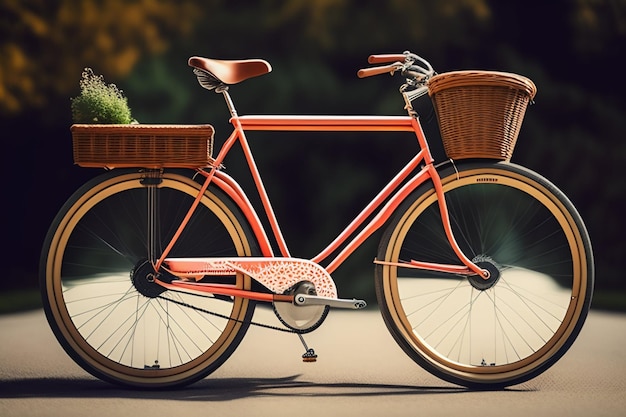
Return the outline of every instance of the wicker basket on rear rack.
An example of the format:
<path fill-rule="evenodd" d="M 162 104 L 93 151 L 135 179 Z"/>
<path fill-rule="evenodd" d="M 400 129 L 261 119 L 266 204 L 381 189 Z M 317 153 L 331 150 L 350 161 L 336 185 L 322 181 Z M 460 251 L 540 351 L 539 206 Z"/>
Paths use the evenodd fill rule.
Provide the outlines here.
<path fill-rule="evenodd" d="M 436 75 L 429 80 L 429 93 L 435 107 L 445 151 L 449 159 L 483 158 L 510 161 L 527 107 L 536 94 L 536 88 L 533 82 L 527 78 L 514 74 L 489 71 L 457 71 Z"/>
<path fill-rule="evenodd" d="M 213 161 L 211 156 L 212 152 L 214 130 L 211 125 L 149 125 L 133 124 L 127 125 L 85 124 L 75 124 L 71 126 L 74 162 L 81 167 L 92 167 L 115 168 L 127 167 L 160 168 L 173 168 L 177 167 L 198 168 L 210 165 Z"/>

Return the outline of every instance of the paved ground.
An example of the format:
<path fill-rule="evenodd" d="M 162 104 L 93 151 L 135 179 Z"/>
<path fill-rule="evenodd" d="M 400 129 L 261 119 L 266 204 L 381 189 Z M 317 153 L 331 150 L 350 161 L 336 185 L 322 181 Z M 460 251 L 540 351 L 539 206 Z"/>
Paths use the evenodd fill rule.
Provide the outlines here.
<path fill-rule="evenodd" d="M 307 343 L 316 349 L 320 359 L 314 364 L 303 364 L 300 359 L 302 348 L 297 337 L 252 327 L 239 349 L 226 364 L 210 377 L 183 390 L 158 392 L 123 390 L 92 378 L 75 365 L 60 348 L 48 327 L 42 311 L 0 317 L 0 417 L 63 416 L 103 416 L 196 416 L 364 416 L 533 416 L 626 416 L 626 315 L 592 312 L 579 338 L 565 357 L 546 373 L 529 382 L 499 392 L 472 392 L 444 382 L 426 373 L 403 354 L 387 332 L 378 312 L 333 312 L 321 328 L 307 337 Z M 257 311 L 258 319 L 270 311 Z"/>

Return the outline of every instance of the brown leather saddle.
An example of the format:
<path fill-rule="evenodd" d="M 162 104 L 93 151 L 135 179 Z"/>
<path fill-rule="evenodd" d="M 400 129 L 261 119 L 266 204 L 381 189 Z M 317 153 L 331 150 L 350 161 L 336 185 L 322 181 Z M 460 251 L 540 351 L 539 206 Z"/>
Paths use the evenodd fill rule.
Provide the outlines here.
<path fill-rule="evenodd" d="M 188 59 L 188 63 L 194 70 L 199 79 L 202 86 L 210 89 L 215 88 L 221 85 L 230 85 L 239 83 L 247 79 L 269 73 L 272 69 L 270 64 L 266 61 L 261 59 L 229 60 L 219 60 L 194 56 Z"/>

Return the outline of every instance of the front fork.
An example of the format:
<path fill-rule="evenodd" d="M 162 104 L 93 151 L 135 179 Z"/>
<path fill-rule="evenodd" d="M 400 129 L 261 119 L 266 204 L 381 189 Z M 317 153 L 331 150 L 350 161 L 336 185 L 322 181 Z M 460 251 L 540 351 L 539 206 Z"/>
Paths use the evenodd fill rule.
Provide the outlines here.
<path fill-rule="evenodd" d="M 453 233 L 442 182 L 436 167 L 431 162 L 424 167 L 422 174 L 424 170 L 432 182 L 436 195 L 443 228 L 450 246 L 462 265 L 441 264 L 414 260 L 404 260 L 400 262 L 393 262 L 375 259 L 374 263 L 382 265 L 433 271 L 476 277 L 479 280 L 489 280 L 491 276 L 490 272 L 487 268 L 483 268 L 468 258 L 463 252 L 457 242 Z"/>
<path fill-rule="evenodd" d="M 455 238 L 452 230 L 451 223 L 441 179 L 434 165 L 430 163 L 429 168 L 429 173 L 434 186 L 437 197 L 439 208 L 444 230 L 448 240 L 453 250 L 461 262 L 471 271 L 471 275 L 474 274 L 486 280 L 490 278 L 490 272 L 486 269 L 481 268 L 466 256 L 460 248 Z"/>

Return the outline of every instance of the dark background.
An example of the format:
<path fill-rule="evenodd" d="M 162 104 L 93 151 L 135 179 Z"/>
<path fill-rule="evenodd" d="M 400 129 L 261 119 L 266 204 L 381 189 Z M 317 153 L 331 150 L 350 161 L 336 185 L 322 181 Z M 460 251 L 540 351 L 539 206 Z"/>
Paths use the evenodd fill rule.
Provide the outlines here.
<path fill-rule="evenodd" d="M 624 309 L 626 285 L 619 262 L 626 253 L 624 209 L 626 150 L 626 109 L 623 55 L 626 36 L 626 0 L 511 0 L 369 1 L 365 0 L 288 1 L 185 1 L 121 0 L 85 1 L 6 1 L 0 4 L 0 125 L 2 129 L 2 227 L 4 278 L 1 292 L 37 287 L 39 253 L 47 229 L 59 207 L 81 184 L 101 171 L 72 165 L 70 98 L 79 94 L 78 80 L 85 66 L 125 91 L 135 118 L 143 123 L 211 123 L 217 128 L 216 143 L 221 144 L 230 131 L 222 98 L 200 88 L 186 63 L 191 54 L 217 58 L 264 58 L 272 64 L 274 72 L 230 88 L 240 114 L 403 114 L 401 97 L 396 93 L 402 79 L 383 76 L 361 80 L 355 76 L 371 53 L 399 53 L 408 49 L 427 58 L 439 72 L 462 69 L 487 69 L 514 72 L 530 77 L 538 87 L 535 103 L 527 112 L 513 161 L 540 172 L 568 194 L 587 223 L 594 247 L 597 270 L 596 308 Z M 336 235 L 416 149 L 413 140 L 398 135 L 288 134 L 249 136 L 291 251 L 294 256 L 312 257 Z M 376 235 L 334 274 L 342 296 L 372 298 L 372 261 L 377 243 Z M 418 104 L 427 134 L 441 159 L 437 124 L 427 97 Z M 227 172 L 236 177 L 241 173 L 237 156 L 226 162 Z"/>

